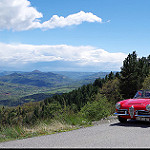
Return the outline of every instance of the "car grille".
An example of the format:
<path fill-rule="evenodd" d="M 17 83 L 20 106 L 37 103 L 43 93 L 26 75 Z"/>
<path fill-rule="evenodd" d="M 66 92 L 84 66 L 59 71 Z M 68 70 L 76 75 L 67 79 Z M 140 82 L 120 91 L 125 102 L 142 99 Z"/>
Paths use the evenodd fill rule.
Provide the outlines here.
<path fill-rule="evenodd" d="M 136 113 L 136 115 L 150 115 L 150 112 L 149 111 L 141 110 L 137 110 Z"/>
<path fill-rule="evenodd" d="M 126 109 L 118 109 L 117 112 L 119 114 L 128 114 L 128 110 Z"/>

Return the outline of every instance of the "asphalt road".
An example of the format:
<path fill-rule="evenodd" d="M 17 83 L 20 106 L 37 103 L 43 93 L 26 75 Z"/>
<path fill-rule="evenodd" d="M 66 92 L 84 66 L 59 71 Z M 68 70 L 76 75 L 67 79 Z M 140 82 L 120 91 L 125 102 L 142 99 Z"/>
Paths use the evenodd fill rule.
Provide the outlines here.
<path fill-rule="evenodd" d="M 0 144 L 0 148 L 150 148 L 150 123 L 146 122 L 133 121 L 129 121 L 125 124 L 121 124 L 116 120 L 115 120 L 107 122 L 99 123 L 91 127 L 83 128 L 77 130 L 49 135 L 31 138 L 20 140 L 12 141 L 1 143 Z"/>

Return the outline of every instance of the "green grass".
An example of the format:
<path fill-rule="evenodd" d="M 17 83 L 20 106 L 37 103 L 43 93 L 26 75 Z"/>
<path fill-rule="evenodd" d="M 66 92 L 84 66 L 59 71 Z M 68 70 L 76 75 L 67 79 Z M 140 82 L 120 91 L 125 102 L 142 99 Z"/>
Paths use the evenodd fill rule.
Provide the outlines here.
<path fill-rule="evenodd" d="M 61 121 L 55 120 L 46 120 L 40 121 L 36 124 L 33 126 L 28 127 L 26 126 L 19 126 L 9 127 L 11 126 L 1 128 L 0 133 L 0 142 L 4 142 L 12 140 L 20 139 L 24 139 L 26 138 L 38 136 L 47 135 L 63 132 L 69 131 L 73 130 L 78 129 L 81 127 L 81 123 L 77 117 L 71 117 L 73 118 L 68 118 L 67 123 Z M 82 121 L 82 126 L 90 126 L 92 125 L 85 122 L 83 123 Z"/>

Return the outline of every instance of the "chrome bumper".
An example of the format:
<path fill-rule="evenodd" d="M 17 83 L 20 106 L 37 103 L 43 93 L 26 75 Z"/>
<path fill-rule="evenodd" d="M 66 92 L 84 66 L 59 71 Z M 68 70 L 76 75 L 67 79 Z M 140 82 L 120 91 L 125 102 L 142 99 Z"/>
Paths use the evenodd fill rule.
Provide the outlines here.
<path fill-rule="evenodd" d="M 114 113 L 114 115 L 119 116 L 129 116 L 128 110 L 126 109 L 118 109 L 118 112 Z"/>
<path fill-rule="evenodd" d="M 149 111 L 141 110 L 136 110 L 134 114 L 135 117 L 144 118 L 150 118 L 150 112 Z M 130 115 L 127 109 L 119 109 L 118 112 L 114 113 L 114 115 L 119 116 L 130 116 Z M 119 113 L 120 112 L 122 113 Z"/>
<path fill-rule="evenodd" d="M 119 116 L 129 116 L 129 114 L 124 114 L 114 113 L 114 115 Z"/>

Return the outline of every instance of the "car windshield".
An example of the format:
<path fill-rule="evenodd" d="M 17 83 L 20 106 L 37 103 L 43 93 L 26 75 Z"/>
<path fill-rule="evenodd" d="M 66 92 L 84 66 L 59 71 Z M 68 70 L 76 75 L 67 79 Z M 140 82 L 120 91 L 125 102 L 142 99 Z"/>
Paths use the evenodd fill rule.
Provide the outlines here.
<path fill-rule="evenodd" d="M 150 98 L 150 90 L 139 90 L 134 97 L 135 98 Z"/>

